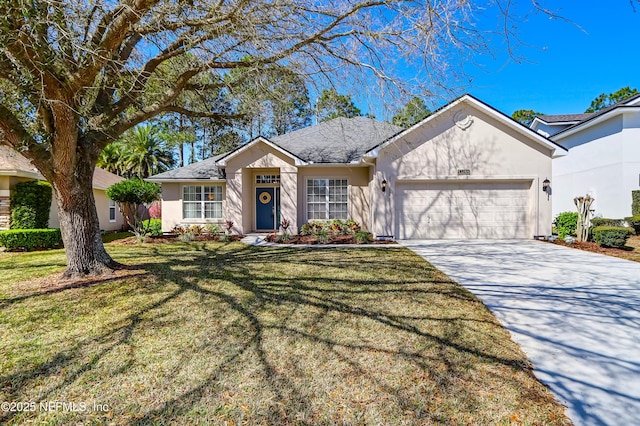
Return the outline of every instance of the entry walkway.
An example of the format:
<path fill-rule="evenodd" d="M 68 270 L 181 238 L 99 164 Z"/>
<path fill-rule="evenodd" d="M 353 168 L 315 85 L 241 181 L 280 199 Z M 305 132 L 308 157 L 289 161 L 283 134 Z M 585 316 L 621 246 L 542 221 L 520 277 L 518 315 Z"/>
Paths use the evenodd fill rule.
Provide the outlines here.
<path fill-rule="evenodd" d="M 629 261 L 536 241 L 454 241 L 412 240 L 399 242 L 414 251 L 479 297 L 494 313 L 533 362 L 536 376 L 551 389 L 559 401 L 567 406 L 567 413 L 575 425 L 640 425 L 640 263 Z"/>

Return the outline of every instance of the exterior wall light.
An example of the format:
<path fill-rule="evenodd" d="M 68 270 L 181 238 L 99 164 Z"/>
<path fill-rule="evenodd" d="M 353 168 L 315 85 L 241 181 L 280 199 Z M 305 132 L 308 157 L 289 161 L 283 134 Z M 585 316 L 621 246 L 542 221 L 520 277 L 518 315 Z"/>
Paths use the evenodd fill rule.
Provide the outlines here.
<path fill-rule="evenodd" d="M 382 192 L 385 192 L 387 187 L 387 183 L 386 179 L 383 179 L 382 183 L 381 181 L 381 188 Z"/>
<path fill-rule="evenodd" d="M 550 182 L 548 178 L 544 178 L 546 179 L 542 182 L 542 191 L 548 194 L 549 194 L 550 190 Z"/>

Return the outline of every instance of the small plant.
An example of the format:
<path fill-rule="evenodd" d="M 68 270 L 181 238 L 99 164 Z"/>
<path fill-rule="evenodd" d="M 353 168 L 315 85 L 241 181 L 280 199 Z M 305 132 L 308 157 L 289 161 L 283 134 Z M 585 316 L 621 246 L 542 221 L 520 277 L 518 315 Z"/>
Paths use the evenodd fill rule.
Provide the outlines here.
<path fill-rule="evenodd" d="M 290 233 L 288 232 L 289 226 L 290 228 L 291 223 L 290 221 L 286 219 L 282 219 L 281 224 L 282 233 L 280 237 L 280 240 L 284 242 L 288 241 L 291 237 Z"/>
<path fill-rule="evenodd" d="M 575 236 L 576 231 L 577 227 L 578 217 L 578 212 L 564 212 L 559 214 L 554 221 L 555 225 L 556 231 L 560 239 L 563 239 L 567 236 L 571 235 Z"/>
<path fill-rule="evenodd" d="M 188 232 L 194 235 L 195 236 L 199 236 L 203 234 L 204 230 L 204 228 L 200 225 L 191 225 L 189 228 Z"/>
<path fill-rule="evenodd" d="M 171 231 L 172 234 L 182 235 L 188 232 L 188 229 L 180 225 L 176 225 Z"/>
<path fill-rule="evenodd" d="M 229 220 L 227 220 L 225 224 L 226 228 L 226 231 L 228 235 L 231 235 L 233 231 L 234 222 Z"/>
<path fill-rule="evenodd" d="M 320 244 L 324 244 L 328 243 L 329 239 L 329 232 L 328 230 L 324 228 L 320 228 L 320 229 L 316 231 L 316 235 L 317 239 Z"/>
<path fill-rule="evenodd" d="M 370 243 L 372 240 L 372 236 L 369 232 L 361 230 L 357 230 L 354 234 L 354 239 L 357 244 L 363 244 Z"/>
<path fill-rule="evenodd" d="M 605 247 L 621 248 L 625 246 L 627 240 L 632 233 L 632 229 L 624 227 L 608 227 L 602 226 L 593 228 L 593 235 L 595 240 L 598 245 Z"/>
<path fill-rule="evenodd" d="M 190 242 L 194 240 L 194 234 L 190 232 L 186 232 L 178 235 L 178 240 L 182 242 Z"/>
<path fill-rule="evenodd" d="M 220 227 L 218 224 L 207 224 L 205 227 L 205 231 L 208 235 L 212 236 L 216 236 L 221 233 Z"/>

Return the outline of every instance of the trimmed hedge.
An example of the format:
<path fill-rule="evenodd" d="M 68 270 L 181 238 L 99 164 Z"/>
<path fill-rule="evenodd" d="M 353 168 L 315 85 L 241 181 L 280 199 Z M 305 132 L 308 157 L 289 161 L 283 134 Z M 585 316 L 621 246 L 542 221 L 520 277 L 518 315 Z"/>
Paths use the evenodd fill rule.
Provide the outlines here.
<path fill-rule="evenodd" d="M 622 219 L 599 218 L 598 218 L 594 218 L 590 220 L 592 228 L 593 227 L 598 227 L 602 226 L 609 227 L 624 227 L 624 220 Z"/>
<path fill-rule="evenodd" d="M 39 181 L 29 181 L 16 184 L 11 196 L 10 204 L 11 218 L 11 229 L 44 229 L 48 227 L 49 216 L 52 199 L 52 189 L 50 183 Z"/>
<path fill-rule="evenodd" d="M 62 239 L 60 229 L 50 229 L 16 229 L 0 231 L 0 246 L 5 246 L 9 251 L 21 249 L 28 250 L 62 247 Z"/>
<path fill-rule="evenodd" d="M 605 247 L 621 248 L 625 246 L 627 240 L 632 233 L 633 232 L 631 228 L 621 227 L 614 227 L 601 226 L 593 228 L 593 235 L 595 240 L 598 245 Z"/>
<path fill-rule="evenodd" d="M 633 190 L 632 193 L 632 216 L 640 216 L 640 190 Z"/>
<path fill-rule="evenodd" d="M 636 234 L 636 235 L 640 235 L 640 215 L 635 216 L 625 218 L 625 219 L 628 223 L 634 230 Z"/>

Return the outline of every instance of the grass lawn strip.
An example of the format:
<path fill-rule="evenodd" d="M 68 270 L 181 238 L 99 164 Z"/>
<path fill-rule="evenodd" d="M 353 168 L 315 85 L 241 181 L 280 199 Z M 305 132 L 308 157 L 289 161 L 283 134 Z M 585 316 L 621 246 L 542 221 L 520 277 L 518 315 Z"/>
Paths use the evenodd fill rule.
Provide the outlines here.
<path fill-rule="evenodd" d="M 528 360 L 491 313 L 473 295 L 405 248 L 381 250 L 351 249 L 311 250 L 253 247 L 237 243 L 175 243 L 158 245 L 106 245 L 116 260 L 133 266 L 122 275 L 68 285 L 33 285 L 42 276 L 64 270 L 64 253 L 60 250 L 32 253 L 5 253 L 0 256 L 0 326 L 3 331 L 0 354 L 0 401 L 61 401 L 106 404 L 108 411 L 70 412 L 0 412 L 0 422 L 63 424 L 73 423 L 272 424 L 569 424 L 562 408 L 532 374 Z"/>

